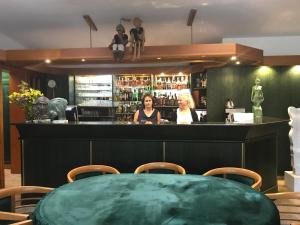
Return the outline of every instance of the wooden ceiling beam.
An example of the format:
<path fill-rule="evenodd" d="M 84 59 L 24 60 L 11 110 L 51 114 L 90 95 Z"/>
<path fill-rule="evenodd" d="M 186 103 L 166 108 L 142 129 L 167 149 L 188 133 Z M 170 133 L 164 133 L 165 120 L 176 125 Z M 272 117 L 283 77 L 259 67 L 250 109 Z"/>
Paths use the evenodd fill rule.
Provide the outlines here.
<path fill-rule="evenodd" d="M 263 59 L 263 65 L 268 66 L 287 66 L 300 65 L 300 55 L 289 55 L 285 56 L 265 56 Z"/>
<path fill-rule="evenodd" d="M 200 59 L 212 57 L 229 57 L 233 55 L 238 55 L 243 58 L 251 59 L 254 61 L 262 61 L 262 50 L 235 44 L 195 44 L 191 45 L 158 46 L 146 46 L 140 60 L 136 61 L 138 63 L 144 60 L 156 60 L 161 57 L 160 61 L 167 61 L 171 59 L 175 59 L 181 61 L 192 59 Z M 51 60 L 76 60 L 84 58 L 87 59 L 92 59 L 102 61 L 113 61 L 112 51 L 107 48 L 73 48 L 71 49 L 49 49 L 27 50 L 10 50 L 6 51 L 6 61 L 43 61 L 47 58 Z M 131 55 L 126 51 L 124 63 L 126 59 L 130 59 Z M 132 63 L 131 59 L 129 63 Z"/>
<path fill-rule="evenodd" d="M 6 61 L 6 52 L 5 51 L 0 49 L 0 61 Z"/>
<path fill-rule="evenodd" d="M 187 66 L 157 67 L 134 67 L 128 68 L 124 67 L 116 68 L 66 68 L 58 69 L 54 67 L 44 68 L 46 67 L 32 67 L 31 70 L 39 72 L 42 72 L 50 74 L 61 75 L 88 75 L 95 74 L 99 75 L 104 74 L 142 74 L 163 73 L 177 73 L 181 72 L 186 73 L 190 73 L 192 72 L 191 68 L 188 64 Z"/>
<path fill-rule="evenodd" d="M 75 70 L 79 70 L 77 65 L 102 64 L 110 64 L 111 68 L 109 68 L 111 71 L 118 70 L 113 67 L 122 67 L 122 65 L 130 64 L 126 68 L 127 71 L 129 67 L 137 67 L 133 64 L 140 64 L 138 70 L 146 63 L 157 64 L 157 67 L 162 68 L 164 67 L 159 63 L 166 63 L 175 62 L 179 64 L 182 63 L 201 64 L 205 68 L 229 64 L 233 63 L 229 58 L 234 55 L 238 57 L 242 64 L 260 64 L 263 60 L 263 51 L 258 49 L 236 44 L 226 43 L 222 44 L 201 44 L 181 45 L 159 46 L 146 46 L 144 51 L 140 59 L 136 61 L 131 61 L 131 55 L 127 49 L 122 63 L 115 63 L 113 59 L 112 51 L 106 47 L 98 48 L 80 48 L 58 49 L 15 50 L 11 50 L 5 51 L 5 59 L 3 63 L 6 65 L 22 68 L 30 66 L 31 67 L 37 65 L 43 72 L 50 69 L 45 62 L 46 58 L 52 61 L 51 65 L 55 67 L 56 65 L 56 70 L 63 70 L 63 66 L 72 68 Z M 83 57 L 86 61 L 84 63 L 80 62 Z M 59 69 L 58 65 L 61 65 Z"/>
<path fill-rule="evenodd" d="M 241 61 L 241 63 L 245 62 L 248 64 L 253 64 L 257 65 L 262 64 L 263 60 L 263 50 L 255 48 L 249 48 L 248 46 L 237 44 L 236 47 L 237 48 L 236 50 L 237 54 L 236 55 L 239 61 Z"/>

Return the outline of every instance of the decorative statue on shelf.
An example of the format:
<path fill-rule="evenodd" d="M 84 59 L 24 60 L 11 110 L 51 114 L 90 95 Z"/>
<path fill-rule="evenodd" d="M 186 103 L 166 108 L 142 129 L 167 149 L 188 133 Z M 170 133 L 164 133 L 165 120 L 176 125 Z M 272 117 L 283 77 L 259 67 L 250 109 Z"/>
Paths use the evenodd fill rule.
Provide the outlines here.
<path fill-rule="evenodd" d="M 49 118 L 48 113 L 48 109 L 49 99 L 47 97 L 43 96 L 38 98 L 37 99 L 33 105 L 33 115 L 36 120 L 45 120 Z"/>
<path fill-rule="evenodd" d="M 228 109 L 233 109 L 235 107 L 234 104 L 233 100 L 230 98 L 228 98 L 225 104 L 225 108 Z"/>
<path fill-rule="evenodd" d="M 300 175 L 300 108 L 290 107 L 288 107 L 288 112 L 290 119 L 290 120 L 289 124 L 291 128 L 289 132 L 290 145 L 291 159 L 291 164 L 294 174 L 298 176 Z"/>
<path fill-rule="evenodd" d="M 258 78 L 255 79 L 255 84 L 252 88 L 251 97 L 251 101 L 253 104 L 252 109 L 253 115 L 254 113 L 254 118 L 261 118 L 263 114 L 262 111 L 261 103 L 264 101 L 263 91 L 262 90 L 262 86 L 260 84 L 260 79 Z"/>
<path fill-rule="evenodd" d="M 48 111 L 50 119 L 53 120 L 57 118 L 59 120 L 66 120 L 65 111 L 67 107 L 68 101 L 66 99 L 62 98 L 54 98 L 50 100 L 48 104 Z"/>
<path fill-rule="evenodd" d="M 118 24 L 116 27 L 117 34 L 114 37 L 109 47 L 111 50 L 112 48 L 114 60 L 117 62 L 121 62 L 124 56 L 125 50 L 125 48 L 128 42 L 128 37 L 125 33 L 125 29 L 123 25 L 122 24 Z"/>
<path fill-rule="evenodd" d="M 140 18 L 136 17 L 133 20 L 134 29 L 133 27 L 130 31 L 130 40 L 131 44 L 130 48 L 133 53 L 132 61 L 140 58 L 141 53 L 144 49 L 145 36 L 145 32 L 142 26 L 142 21 Z"/>

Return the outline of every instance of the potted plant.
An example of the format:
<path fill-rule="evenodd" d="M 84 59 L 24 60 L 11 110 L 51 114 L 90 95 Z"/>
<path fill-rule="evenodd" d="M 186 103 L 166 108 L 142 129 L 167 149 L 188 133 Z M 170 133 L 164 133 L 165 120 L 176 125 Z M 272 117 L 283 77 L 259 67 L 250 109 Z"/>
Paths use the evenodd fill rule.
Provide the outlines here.
<path fill-rule="evenodd" d="M 15 104 L 23 109 L 24 109 L 25 115 L 25 120 L 27 121 L 31 121 L 34 119 L 33 116 L 33 109 L 32 111 L 33 105 L 39 96 L 40 97 L 44 95 L 38 90 L 30 88 L 28 84 L 24 81 L 20 81 L 22 82 L 18 85 L 19 91 L 20 92 L 14 92 L 10 95 L 9 96 L 9 102 Z"/>

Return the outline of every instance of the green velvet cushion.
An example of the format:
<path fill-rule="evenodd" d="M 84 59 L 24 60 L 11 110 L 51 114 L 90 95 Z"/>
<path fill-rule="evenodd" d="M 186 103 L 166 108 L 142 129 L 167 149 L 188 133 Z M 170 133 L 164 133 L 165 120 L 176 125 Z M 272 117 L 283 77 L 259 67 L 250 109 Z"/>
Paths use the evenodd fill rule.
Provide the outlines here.
<path fill-rule="evenodd" d="M 80 180 L 60 187 L 46 196 L 39 204 L 34 213 L 33 219 L 36 225 L 279 225 L 279 215 L 276 206 L 264 195 L 245 185 L 225 179 L 207 176 L 158 174 L 122 174 L 116 175 L 96 176 Z"/>

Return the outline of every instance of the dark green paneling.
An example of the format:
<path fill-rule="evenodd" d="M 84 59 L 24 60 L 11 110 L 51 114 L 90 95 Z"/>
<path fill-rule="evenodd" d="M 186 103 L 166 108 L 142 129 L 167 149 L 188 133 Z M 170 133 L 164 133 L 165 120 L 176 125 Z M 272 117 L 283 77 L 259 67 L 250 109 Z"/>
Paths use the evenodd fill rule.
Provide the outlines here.
<path fill-rule="evenodd" d="M 232 98 L 236 107 L 245 107 L 247 112 L 251 112 L 252 105 L 250 100 L 251 88 L 254 84 L 255 77 L 259 77 L 261 80 L 261 84 L 263 87 L 263 91 L 265 99 L 262 105 L 264 116 L 269 116 L 283 118 L 288 118 L 287 109 L 290 106 L 300 107 L 300 74 L 293 74 L 291 71 L 291 67 L 285 67 L 265 68 L 250 66 L 236 67 L 231 67 L 208 69 L 207 93 L 208 97 L 207 105 L 208 115 L 208 121 L 223 121 L 224 111 L 224 105 L 227 98 Z"/>
<path fill-rule="evenodd" d="M 255 77 L 260 77 L 265 100 L 262 105 L 264 116 L 269 116 L 283 118 L 288 118 L 287 108 L 290 106 L 300 107 L 300 73 L 292 73 L 292 67 L 276 67 L 272 68 L 252 66 L 234 66 L 230 67 L 208 69 L 207 91 L 208 101 L 207 100 L 208 121 L 224 121 L 224 105 L 227 98 L 232 98 L 236 107 L 241 107 L 246 109 L 246 112 L 251 112 L 252 105 L 250 100 L 251 88 L 254 84 Z M 290 154 L 288 134 L 289 127 L 284 127 L 279 131 L 278 152 L 278 161 L 279 159 L 278 170 L 279 174 L 283 174 L 283 170 L 290 170 Z"/>
<path fill-rule="evenodd" d="M 69 98 L 69 85 L 68 76 L 62 75 L 56 75 L 58 76 L 50 75 L 45 75 L 41 76 L 34 79 L 38 79 L 40 84 L 40 89 L 43 94 L 48 98 L 50 99 L 58 97 L 64 98 L 68 100 Z M 48 81 L 50 80 L 54 80 L 56 83 L 56 87 L 53 89 L 49 87 L 48 86 Z M 33 86 L 32 83 L 31 86 Z"/>
<path fill-rule="evenodd" d="M 9 119 L 9 102 L 8 98 L 9 92 L 9 73 L 3 71 L 2 74 L 2 81 L 3 101 L 3 120 L 4 140 L 4 159 L 5 163 L 10 163 L 10 138 Z"/>

